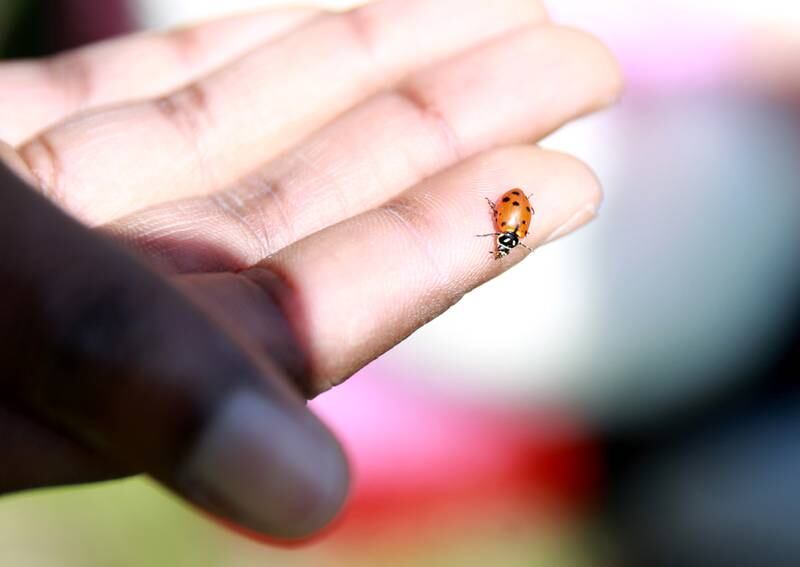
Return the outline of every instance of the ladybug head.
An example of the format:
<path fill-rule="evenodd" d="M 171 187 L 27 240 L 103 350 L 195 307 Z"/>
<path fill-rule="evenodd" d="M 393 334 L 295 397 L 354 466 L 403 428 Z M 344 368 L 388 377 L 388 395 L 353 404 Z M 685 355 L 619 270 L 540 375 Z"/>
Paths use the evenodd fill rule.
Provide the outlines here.
<path fill-rule="evenodd" d="M 515 233 L 510 232 L 506 232 L 499 235 L 497 241 L 497 253 L 496 257 L 500 258 L 505 256 L 515 247 L 519 244 L 519 239 Z"/>

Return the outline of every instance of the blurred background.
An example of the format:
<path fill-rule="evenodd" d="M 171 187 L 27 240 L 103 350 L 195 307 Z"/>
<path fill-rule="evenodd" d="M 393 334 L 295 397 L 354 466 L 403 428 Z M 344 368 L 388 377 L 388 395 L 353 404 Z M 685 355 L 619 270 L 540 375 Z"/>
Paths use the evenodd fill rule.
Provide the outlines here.
<path fill-rule="evenodd" d="M 139 479 L 17 495 L 0 499 L 0 566 L 391 566 L 631 566 L 800 565 L 800 400 L 797 387 L 800 301 L 800 5 L 796 1 L 564 0 L 548 2 L 556 21 L 590 30 L 612 46 L 627 74 L 628 92 L 615 110 L 571 124 L 542 144 L 576 154 L 595 168 L 607 191 L 598 221 L 466 297 L 459 305 L 311 406 L 340 434 L 354 463 L 355 487 L 349 507 L 336 529 L 310 545 L 288 551 L 243 538 L 200 517 L 150 481 Z M 0 51 L 3 57 L 37 56 L 137 29 L 161 28 L 228 12 L 279 4 L 268 0 L 104 0 L 0 0 Z M 510 289 L 523 290 L 528 300 L 521 315 L 529 324 L 499 352 L 491 317 L 499 297 Z M 338 10 L 354 3 L 333 0 L 315 3 Z"/>

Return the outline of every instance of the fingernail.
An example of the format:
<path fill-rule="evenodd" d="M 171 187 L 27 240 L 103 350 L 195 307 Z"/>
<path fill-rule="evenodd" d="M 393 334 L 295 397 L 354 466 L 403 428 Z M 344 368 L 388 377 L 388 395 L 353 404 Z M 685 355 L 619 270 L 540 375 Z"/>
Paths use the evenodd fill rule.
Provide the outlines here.
<path fill-rule="evenodd" d="M 549 243 L 558 239 L 574 231 L 583 226 L 592 220 L 597 216 L 598 206 L 592 203 L 582 207 L 578 210 L 566 221 L 554 230 L 547 238 L 544 243 Z"/>
<path fill-rule="evenodd" d="M 244 391 L 232 395 L 218 411 L 187 460 L 178 478 L 179 487 L 194 501 L 214 513 L 222 515 L 247 528 L 272 537 L 287 540 L 301 539 L 312 535 L 324 527 L 336 516 L 346 497 L 349 476 L 347 462 L 337 442 L 312 414 L 303 408 L 267 399 L 253 392 Z"/>

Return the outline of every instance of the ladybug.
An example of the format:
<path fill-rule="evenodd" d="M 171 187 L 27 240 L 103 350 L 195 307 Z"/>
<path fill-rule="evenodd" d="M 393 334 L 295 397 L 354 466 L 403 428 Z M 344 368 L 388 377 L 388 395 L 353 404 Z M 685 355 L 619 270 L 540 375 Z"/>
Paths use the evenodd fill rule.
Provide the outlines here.
<path fill-rule="evenodd" d="M 535 213 L 528 198 L 521 189 L 515 188 L 503 194 L 496 203 L 486 199 L 492 209 L 496 232 L 477 236 L 482 237 L 497 236 L 496 251 L 489 252 L 497 259 L 507 256 L 513 248 L 520 245 L 530 250 L 521 240 L 525 238 L 529 230 L 532 218 Z"/>

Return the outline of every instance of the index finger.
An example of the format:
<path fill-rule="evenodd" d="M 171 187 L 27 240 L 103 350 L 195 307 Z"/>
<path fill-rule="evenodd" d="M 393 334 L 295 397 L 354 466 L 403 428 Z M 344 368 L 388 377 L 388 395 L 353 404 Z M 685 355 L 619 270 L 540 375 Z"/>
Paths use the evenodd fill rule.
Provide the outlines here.
<path fill-rule="evenodd" d="M 305 350 L 310 370 L 303 375 L 303 391 L 313 396 L 338 383 L 456 303 L 468 291 L 500 274 L 530 254 L 521 247 L 502 260 L 493 260 L 494 240 L 474 235 L 493 231 L 492 216 L 483 197 L 493 200 L 510 188 L 519 187 L 534 194 L 530 202 L 536 211 L 529 234 L 521 243 L 534 249 L 573 231 L 593 219 L 602 197 L 597 179 L 585 165 L 570 156 L 524 146 L 498 149 L 473 157 L 424 181 L 389 202 L 301 239 L 259 263 L 255 268 L 232 275 L 225 294 L 218 290 L 214 295 L 221 316 L 256 338 L 270 335 L 270 318 L 259 314 L 259 303 L 238 291 L 235 278 L 250 278 L 281 306 Z M 197 274 L 190 280 L 215 277 Z"/>

